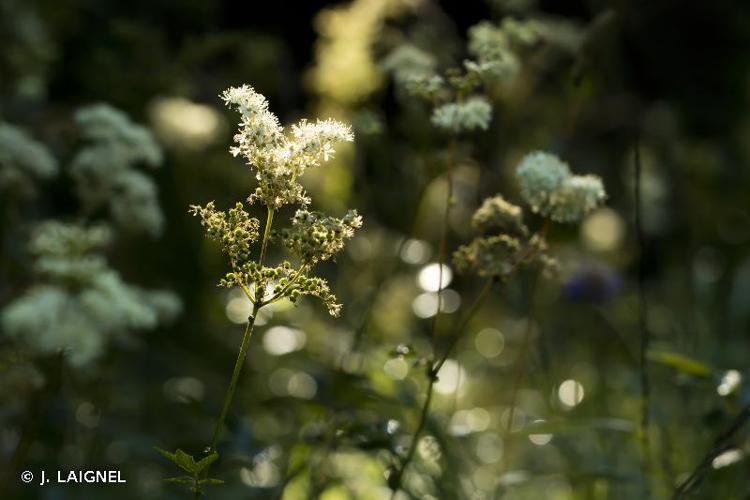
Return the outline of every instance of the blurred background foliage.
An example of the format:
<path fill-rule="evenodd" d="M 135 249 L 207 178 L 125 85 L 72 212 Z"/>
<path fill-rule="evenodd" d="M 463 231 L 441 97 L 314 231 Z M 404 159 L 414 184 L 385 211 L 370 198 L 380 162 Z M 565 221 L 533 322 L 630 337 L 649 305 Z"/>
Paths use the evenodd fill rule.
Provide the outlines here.
<path fill-rule="evenodd" d="M 543 39 L 524 52 L 515 78 L 492 92 L 494 116 L 490 129 L 460 139 L 448 244 L 450 251 L 471 238 L 468 219 L 483 198 L 499 193 L 519 199 L 512 168 L 529 149 L 553 150 L 579 171 L 601 175 L 609 193 L 607 204 L 576 227 L 554 227 L 548 238 L 562 267 L 559 278 L 541 280 L 531 309 L 529 275 L 496 292 L 471 322 L 439 375 L 433 409 L 398 498 L 620 499 L 669 498 L 697 467 L 694 498 L 737 499 L 750 497 L 750 443 L 744 426 L 750 395 L 748 365 L 750 313 L 750 58 L 750 6 L 740 1 L 509 0 L 471 1 L 390 0 L 237 2 L 178 1 L 0 0 L 0 118 L 46 146 L 63 170 L 55 179 L 41 178 L 27 197 L 17 188 L 1 191 L 0 306 L 5 307 L 35 284 L 27 242 L 36 223 L 50 219 L 73 221 L 78 215 L 73 178 L 65 172 L 84 140 L 75 126 L 74 112 L 87 104 L 105 102 L 151 128 L 164 151 L 163 167 L 152 172 L 165 221 L 161 235 L 123 234 L 107 251 L 107 259 L 129 284 L 174 292 L 183 311 L 172 323 L 110 343 L 97 362 L 82 368 L 32 353 L 5 332 L 0 333 L 0 455 L 5 473 L 2 498 L 78 499 L 185 498 L 188 493 L 161 480 L 172 473 L 152 446 L 199 451 L 206 443 L 224 392 L 249 307 L 242 295 L 213 286 L 224 270 L 223 259 L 187 212 L 188 204 L 243 199 L 253 185 L 247 169 L 227 153 L 235 121 L 216 96 L 228 86 L 249 83 L 266 96 L 284 124 L 304 116 L 334 117 L 353 124 L 357 140 L 304 180 L 319 207 L 340 214 L 347 205 L 363 213 L 365 226 L 335 265 L 323 269 L 345 309 L 340 319 L 332 319 L 313 300 L 278 308 L 258 319 L 243 379 L 213 473 L 227 483 L 210 491 L 209 498 L 360 499 L 391 498 L 384 472 L 408 447 L 419 418 L 426 382 L 421 363 L 435 355 L 427 336 L 437 307 L 437 244 L 445 194 L 446 135 L 431 126 L 428 108 L 403 91 L 400 70 L 458 67 L 466 56 L 466 30 L 483 20 L 534 19 Z M 121 469 L 127 486 L 22 486 L 17 472 L 95 467 Z M 452 325 L 480 290 L 479 282 L 449 273 L 438 345 L 449 342 Z M 641 319 L 651 335 L 649 457 L 645 461 L 639 448 Z M 642 164 L 643 240 L 639 246 L 634 220 L 634 169 L 636 148 Z M 533 334 L 514 413 L 508 410 L 527 323 Z M 639 274 L 647 308 L 639 308 Z"/>

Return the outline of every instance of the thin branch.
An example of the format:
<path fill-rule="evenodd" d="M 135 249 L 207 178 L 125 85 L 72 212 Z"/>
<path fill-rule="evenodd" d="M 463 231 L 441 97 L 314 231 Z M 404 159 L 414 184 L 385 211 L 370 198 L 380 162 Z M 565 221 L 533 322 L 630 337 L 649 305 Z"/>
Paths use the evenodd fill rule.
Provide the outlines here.
<path fill-rule="evenodd" d="M 699 486 L 705 476 L 711 469 L 713 460 L 722 453 L 731 447 L 731 442 L 735 434 L 741 430 L 750 420 L 750 405 L 746 405 L 740 412 L 725 431 L 716 438 L 712 447 L 706 454 L 703 459 L 696 467 L 687 479 L 680 484 L 676 489 L 672 498 L 674 500 L 679 500 L 685 497 Z"/>
<path fill-rule="evenodd" d="M 211 442 L 208 448 L 208 452 L 216 452 L 219 438 L 234 397 L 242 369 L 244 365 L 249 346 L 249 342 L 252 335 L 254 323 L 258 312 L 261 306 L 254 302 L 252 311 L 249 315 L 241 343 L 240 348 L 234 367 L 230 383 L 221 412 L 217 420 L 212 436 Z M 202 477 L 208 477 L 210 467 L 210 463 L 201 473 Z M 195 488 L 195 499 L 199 499 L 202 494 L 201 488 Z"/>
<path fill-rule="evenodd" d="M 460 335 L 472 318 L 478 311 L 491 290 L 495 280 L 490 278 L 479 294 L 463 319 L 458 326 L 449 345 L 446 348 L 442 356 L 436 363 L 428 365 L 426 373 L 428 378 L 428 383 L 426 395 L 424 403 L 421 409 L 419 422 L 413 436 L 412 441 L 406 455 L 397 469 L 393 472 L 394 476 L 389 481 L 393 499 L 400 488 L 404 472 L 413 459 L 421 434 L 425 428 L 428 417 L 435 384 L 438 380 L 438 373 L 447 360 L 458 341 Z"/>
<path fill-rule="evenodd" d="M 502 473 L 507 472 L 510 462 L 511 445 L 510 436 L 512 430 L 517 401 L 517 396 L 523 379 L 525 363 L 530 346 L 533 328 L 533 321 L 535 306 L 535 301 L 536 289 L 539 276 L 538 269 L 533 275 L 529 295 L 529 302 L 526 325 L 519 354 L 516 363 L 511 392 L 511 397 L 507 422 L 504 432 L 503 441 L 505 447 L 504 456 L 502 463 Z"/>
<path fill-rule="evenodd" d="M 275 212 L 272 207 L 268 206 L 267 209 L 267 217 L 261 246 L 261 250 L 258 262 L 259 266 L 263 266 L 267 251 L 268 246 L 268 242 L 270 234 L 270 230 L 272 225 Z"/>
<path fill-rule="evenodd" d="M 650 332 L 648 326 L 648 307 L 645 294 L 645 264 L 644 259 L 646 243 L 642 217 L 642 191 L 641 187 L 642 175 L 642 166 L 639 148 L 639 140 L 636 135 L 634 147 L 634 181 L 635 226 L 639 251 L 638 274 L 638 319 L 640 334 L 640 351 L 639 355 L 640 367 L 641 405 L 640 428 L 640 436 L 642 456 L 642 464 L 644 475 L 644 483 L 648 491 L 648 476 L 651 470 L 649 430 L 650 410 L 650 382 L 648 372 L 648 352 L 650 344 Z"/>
<path fill-rule="evenodd" d="M 282 289 L 267 300 L 263 301 L 260 306 L 263 306 L 271 304 L 279 300 L 284 297 L 284 296 L 294 284 L 299 277 L 305 272 L 309 266 L 306 264 L 300 266 L 295 272 L 288 283 Z"/>
<path fill-rule="evenodd" d="M 437 330 L 438 319 L 442 305 L 443 277 L 446 258 L 447 237 L 449 222 L 450 212 L 453 202 L 453 184 L 452 177 L 453 167 L 455 160 L 456 140 L 454 136 L 449 143 L 446 173 L 447 191 L 445 208 L 442 221 L 441 234 L 439 242 L 438 259 L 439 266 L 438 279 L 438 295 L 437 312 L 432 319 L 430 333 L 430 339 L 434 340 Z"/>

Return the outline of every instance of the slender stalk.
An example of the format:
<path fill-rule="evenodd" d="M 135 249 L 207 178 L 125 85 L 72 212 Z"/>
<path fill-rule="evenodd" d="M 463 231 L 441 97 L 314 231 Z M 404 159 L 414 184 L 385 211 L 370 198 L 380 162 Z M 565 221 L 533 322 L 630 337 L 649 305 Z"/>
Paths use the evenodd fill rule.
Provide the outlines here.
<path fill-rule="evenodd" d="M 270 230 L 272 225 L 275 212 L 269 205 L 267 208 L 267 218 L 262 241 L 261 250 L 258 262 L 259 265 L 262 266 L 264 262 L 266 255 L 268 246 L 268 242 L 270 234 Z"/>
<path fill-rule="evenodd" d="M 293 286 L 296 281 L 307 269 L 308 265 L 302 264 L 295 272 L 292 276 L 287 285 L 283 287 L 281 291 L 278 292 L 271 296 L 268 300 L 264 300 L 261 304 L 261 306 L 267 305 L 271 304 L 284 297 L 287 291 Z"/>
<path fill-rule="evenodd" d="M 449 222 L 450 211 L 453 203 L 453 184 L 452 179 L 453 165 L 455 160 L 456 140 L 454 136 L 449 143 L 446 171 L 447 192 L 444 213 L 441 228 L 441 234 L 439 242 L 438 259 L 439 266 L 438 279 L 438 298 L 437 311 L 432 319 L 430 333 L 430 338 L 434 340 L 436 335 L 438 319 L 442 306 L 443 276 L 446 257 L 447 237 Z"/>
<path fill-rule="evenodd" d="M 489 280 L 481 290 L 477 298 L 457 328 L 455 333 L 439 361 L 433 366 L 432 371 L 436 374 L 438 373 L 454 348 L 460 338 L 460 334 L 466 327 L 471 319 L 476 313 L 486 298 L 496 280 L 494 278 Z"/>
<path fill-rule="evenodd" d="M 537 269 L 533 274 L 529 296 L 529 303 L 528 318 L 516 367 L 511 394 L 508 419 L 504 434 L 504 443 L 506 446 L 502 463 L 502 472 L 506 472 L 509 465 L 510 445 L 510 434 L 512 430 L 512 424 L 514 417 L 517 399 L 517 394 L 523 379 L 525 361 L 531 342 L 532 324 L 532 320 L 534 313 L 534 303 L 536 291 L 536 287 L 539 277 L 540 270 Z M 540 228 L 536 233 L 539 238 L 544 238 L 550 226 L 550 218 L 545 218 Z M 532 254 L 530 249 L 520 258 L 515 263 L 511 273 L 515 273 L 522 264 Z"/>
<path fill-rule="evenodd" d="M 218 419 L 212 436 L 211 443 L 209 447 L 211 451 L 215 450 L 225 420 L 231 405 L 238 382 L 245 360 L 249 346 L 249 342 L 252 335 L 255 318 L 259 309 L 258 304 L 254 304 L 245 329 L 237 359 L 235 363 L 230 383 L 221 412 Z"/>
<path fill-rule="evenodd" d="M 437 380 L 437 377 L 432 369 L 428 369 L 427 373 L 429 380 L 425 400 L 421 410 L 419 422 L 414 434 L 413 438 L 407 453 L 399 468 L 394 472 L 395 476 L 391 484 L 392 493 L 391 498 L 393 500 L 400 488 L 404 472 L 413 459 L 417 448 L 420 436 L 426 425 L 427 420 L 434 390 L 434 385 Z"/>
<path fill-rule="evenodd" d="M 410 445 L 406 455 L 402 461 L 399 468 L 394 471 L 393 479 L 389 480 L 393 499 L 401 487 L 401 482 L 406 469 L 413 459 L 420 437 L 426 425 L 432 400 L 434 390 L 434 386 L 438 379 L 437 375 L 457 343 L 461 333 L 480 308 L 482 304 L 489 294 L 495 281 L 494 279 L 490 279 L 483 288 L 454 333 L 453 338 L 438 361 L 428 366 L 427 371 L 428 383 L 425 400 L 421 409 L 419 421 Z"/>
<path fill-rule="evenodd" d="M 241 287 L 253 304 L 252 310 L 248 318 L 238 354 L 222 409 L 216 423 L 208 449 L 209 453 L 216 451 L 218 441 L 235 394 L 241 372 L 245 362 L 256 317 L 259 310 L 265 305 L 263 301 L 265 297 L 265 283 L 256 283 L 256 289 L 253 298 L 245 287 Z M 267 216 L 258 263 L 262 266 L 266 256 L 269 238 L 275 212 L 271 207 L 267 207 Z M 204 469 L 201 475 L 208 478 L 210 465 Z M 199 499 L 202 493 L 200 488 L 195 489 L 195 498 Z"/>
<path fill-rule="evenodd" d="M 650 382 L 648 372 L 648 353 L 650 342 L 650 332 L 648 326 L 648 307 L 645 295 L 645 265 L 644 261 L 645 245 L 645 236 L 642 223 L 642 208 L 641 193 L 642 167 L 639 148 L 639 141 L 637 136 L 634 146 L 634 181 L 635 224 L 639 251 L 638 276 L 638 319 L 640 334 L 640 350 L 639 354 L 640 368 L 641 401 L 640 434 L 644 483 L 648 492 L 649 474 L 651 469 L 650 458 L 649 422 L 650 418 Z"/>
<path fill-rule="evenodd" d="M 221 412 L 218 418 L 212 435 L 211 442 L 207 450 L 209 453 L 216 452 L 219 438 L 234 397 L 242 369 L 244 365 L 249 346 L 249 342 L 252 335 L 255 319 L 260 308 L 257 303 L 254 303 L 252 311 L 247 322 L 230 382 Z M 201 477 L 208 477 L 209 473 L 210 465 L 201 472 Z M 203 493 L 198 487 L 195 491 L 195 500 L 199 499 Z"/>
<path fill-rule="evenodd" d="M 711 449 L 706 454 L 687 479 L 680 484 L 676 489 L 672 498 L 674 500 L 679 500 L 684 498 L 699 486 L 704 476 L 711 468 L 713 460 L 731 446 L 731 441 L 735 434 L 741 430 L 750 420 L 750 405 L 746 405 L 735 418 L 727 429 L 716 438 Z"/>
<path fill-rule="evenodd" d="M 539 271 L 536 271 L 532 278 L 531 288 L 529 294 L 529 305 L 526 326 L 521 346 L 516 364 L 511 391 L 511 397 L 507 422 L 504 431 L 503 442 L 505 449 L 502 462 L 501 473 L 506 473 L 510 464 L 511 444 L 510 437 L 514 420 L 517 403 L 518 392 L 523 379 L 525 363 L 531 343 L 533 324 L 535 297 L 536 287 L 538 280 Z"/>

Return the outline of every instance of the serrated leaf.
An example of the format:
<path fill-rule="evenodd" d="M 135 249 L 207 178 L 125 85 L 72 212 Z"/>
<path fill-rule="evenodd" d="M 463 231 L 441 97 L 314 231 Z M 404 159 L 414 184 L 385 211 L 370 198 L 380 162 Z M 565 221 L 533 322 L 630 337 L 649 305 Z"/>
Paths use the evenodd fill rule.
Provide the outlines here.
<path fill-rule="evenodd" d="M 175 453 L 172 453 L 156 447 L 155 448 L 163 457 L 172 462 L 187 472 L 193 475 L 197 474 L 201 470 L 197 468 L 197 464 L 191 455 L 188 454 L 180 449 L 177 449 Z"/>
<path fill-rule="evenodd" d="M 182 476 L 180 477 L 173 477 L 164 479 L 165 482 L 184 484 L 193 484 L 194 480 L 192 477 L 186 476 Z"/>
<path fill-rule="evenodd" d="M 176 463 L 176 458 L 174 454 L 158 447 L 154 447 L 155 450 L 161 455 L 168 460 L 172 462 Z"/>
<path fill-rule="evenodd" d="M 198 481 L 199 485 L 217 485 L 224 484 L 224 481 L 219 479 L 213 478 L 206 478 Z"/>
<path fill-rule="evenodd" d="M 701 377 L 710 377 L 713 372 L 712 368 L 708 365 L 702 362 L 679 353 L 664 351 L 652 351 L 648 351 L 648 359 L 653 362 L 674 368 L 682 372 Z"/>
<path fill-rule="evenodd" d="M 184 470 L 192 474 L 195 474 L 199 471 L 195 470 L 197 465 L 193 457 L 180 449 L 177 449 L 175 453 L 175 463 Z"/>
<path fill-rule="evenodd" d="M 202 459 L 195 464 L 195 473 L 199 473 L 207 467 L 213 463 L 219 458 L 219 454 L 217 452 L 213 452 Z"/>

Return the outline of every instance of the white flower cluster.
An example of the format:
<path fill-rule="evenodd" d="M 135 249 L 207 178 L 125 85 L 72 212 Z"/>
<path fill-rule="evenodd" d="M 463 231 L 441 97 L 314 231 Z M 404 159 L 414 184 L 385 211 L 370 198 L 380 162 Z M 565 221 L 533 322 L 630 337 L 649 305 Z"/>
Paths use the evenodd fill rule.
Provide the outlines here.
<path fill-rule="evenodd" d="M 156 185 L 151 178 L 136 168 L 140 164 L 156 168 L 162 163 L 162 152 L 149 130 L 130 121 L 124 113 L 105 104 L 100 104 L 84 108 L 76 113 L 75 118 L 86 144 L 73 159 L 70 170 L 76 186 L 76 191 L 87 211 L 93 212 L 104 206 L 108 207 L 113 218 L 122 227 L 134 231 L 144 231 L 154 236 L 160 233 L 165 222 L 158 202 Z"/>
<path fill-rule="evenodd" d="M 381 64 L 383 69 L 393 75 L 395 80 L 401 84 L 408 84 L 410 81 L 421 78 L 429 78 L 434 75 L 436 63 L 435 57 L 416 46 L 408 43 L 398 45 L 395 49 L 384 58 Z"/>
<path fill-rule="evenodd" d="M 603 202 L 606 198 L 606 193 L 600 178 L 593 175 L 572 175 L 569 166 L 555 155 L 544 152 L 533 152 L 523 157 L 516 170 L 516 174 L 519 181 L 522 196 L 531 207 L 533 211 L 558 222 L 575 222 L 580 220 L 587 214 Z"/>
<path fill-rule="evenodd" d="M 475 73 L 487 82 L 499 82 L 511 80 L 518 74 L 521 68 L 521 60 L 518 54 L 519 49 L 535 44 L 539 39 L 540 34 L 537 25 L 532 21 L 519 21 L 511 18 L 507 18 L 498 26 L 486 20 L 470 28 L 468 48 L 470 53 L 476 57 L 476 61 L 465 61 L 465 67 L 471 73 Z"/>
<path fill-rule="evenodd" d="M 353 141 L 353 135 L 349 126 L 334 120 L 319 120 L 314 123 L 303 120 L 291 127 L 291 133 L 286 135 L 278 119 L 268 108 L 267 100 L 248 85 L 227 89 L 221 96 L 227 105 L 235 107 L 242 115 L 239 132 L 233 137 L 237 145 L 230 150 L 234 156 L 242 155 L 255 171 L 259 186 L 250 198 L 250 202 L 259 201 L 274 210 L 288 204 L 298 203 L 304 205 L 310 202 L 298 180 L 307 168 L 317 166 L 331 158 L 335 152 L 334 143 Z"/>
<path fill-rule="evenodd" d="M 234 156 L 242 155 L 255 172 L 259 185 L 247 200 L 251 203 L 260 202 L 268 208 L 268 214 L 257 260 L 251 258 L 253 246 L 260 238 L 260 222 L 246 211 L 242 203 L 236 203 L 235 207 L 226 211 L 217 210 L 213 201 L 204 206 L 192 205 L 190 212 L 200 218 L 208 237 L 220 242 L 223 250 L 228 256 L 231 269 L 220 282 L 220 286 L 230 287 L 239 286 L 259 308 L 285 297 L 294 303 L 303 295 L 315 296 L 322 300 L 332 315 L 338 315 L 341 308 L 324 278 L 307 275 L 317 263 L 333 258 L 362 224 L 362 219 L 353 209 L 342 218 L 331 217 L 305 208 L 310 202 L 298 180 L 307 168 L 317 166 L 331 158 L 335 152 L 334 143 L 354 140 L 349 126 L 334 120 L 318 120 L 313 123 L 303 119 L 285 132 L 275 115 L 269 111 L 266 99 L 247 85 L 226 90 L 221 97 L 227 104 L 236 108 L 242 116 L 238 132 L 234 138 L 237 145 L 230 150 Z M 298 262 L 297 269 L 287 260 L 274 267 L 264 265 L 265 251 L 270 240 L 280 241 Z M 273 214 L 283 206 L 295 203 L 303 205 L 292 218 L 291 226 L 280 230 L 270 230 Z M 265 293 L 273 288 L 274 293 Z"/>
<path fill-rule="evenodd" d="M 434 109 L 431 120 L 436 127 L 453 132 L 471 131 L 479 129 L 486 130 L 489 126 L 492 116 L 492 108 L 490 104 L 484 97 L 475 96 L 463 101 L 444 104 Z"/>
<path fill-rule="evenodd" d="M 41 281 L 7 306 L 0 317 L 2 328 L 6 335 L 20 341 L 35 354 L 48 355 L 63 350 L 71 365 L 79 367 L 92 363 L 102 355 L 108 343 L 113 339 L 126 336 L 132 332 L 152 329 L 177 315 L 181 307 L 178 298 L 167 291 L 150 291 L 126 284 L 115 270 L 109 268 L 100 250 L 110 239 L 111 232 L 103 226 L 88 228 L 74 224 L 66 224 L 52 221 L 42 224 L 36 229 L 29 245 L 29 250 L 36 258 L 34 268 Z"/>
<path fill-rule="evenodd" d="M 19 129 L 4 123 L 0 123 L 0 190 L 20 196 L 27 197 L 33 196 L 36 191 L 35 182 L 52 178 L 58 174 L 58 166 L 57 162 L 44 145 L 34 140 Z"/>

